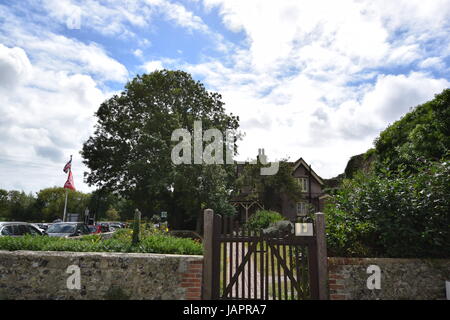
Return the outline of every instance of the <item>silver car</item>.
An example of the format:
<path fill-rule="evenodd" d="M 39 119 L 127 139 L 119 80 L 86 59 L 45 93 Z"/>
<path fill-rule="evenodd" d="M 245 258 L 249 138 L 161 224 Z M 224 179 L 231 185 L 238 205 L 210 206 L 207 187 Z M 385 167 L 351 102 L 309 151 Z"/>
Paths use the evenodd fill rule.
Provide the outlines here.
<path fill-rule="evenodd" d="M 54 237 L 73 237 L 78 236 L 87 235 L 91 233 L 88 227 L 84 223 L 70 222 L 62 222 L 60 223 L 55 223 L 50 226 L 46 231 L 49 236 Z"/>
<path fill-rule="evenodd" d="M 35 227 L 28 223 L 24 222 L 0 222 L 0 236 L 22 236 L 27 234 L 36 235 L 44 235 L 45 233 L 40 231 Z"/>

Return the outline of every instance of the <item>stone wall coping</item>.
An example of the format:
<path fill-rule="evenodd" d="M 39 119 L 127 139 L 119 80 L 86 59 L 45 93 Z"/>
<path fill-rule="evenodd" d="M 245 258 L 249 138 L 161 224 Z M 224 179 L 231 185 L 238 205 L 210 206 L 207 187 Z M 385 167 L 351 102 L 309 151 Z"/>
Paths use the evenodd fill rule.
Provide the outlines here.
<path fill-rule="evenodd" d="M 328 263 L 330 266 L 345 265 L 354 265 L 377 264 L 389 264 L 400 263 L 407 264 L 405 263 L 429 262 L 433 262 L 450 263 L 450 259 L 442 259 L 432 258 L 428 259 L 426 258 L 352 258 L 332 257 L 328 257 Z"/>
<path fill-rule="evenodd" d="M 190 255 L 168 254 L 146 253 L 130 253 L 108 252 L 82 252 L 60 251 L 42 251 L 20 250 L 14 251 L 0 250 L 0 255 L 19 256 L 27 256 L 50 257 L 94 257 L 117 258 L 141 258 L 146 259 L 150 258 L 154 259 L 175 258 L 181 258 L 185 260 L 192 261 L 203 260 L 203 255 Z"/>

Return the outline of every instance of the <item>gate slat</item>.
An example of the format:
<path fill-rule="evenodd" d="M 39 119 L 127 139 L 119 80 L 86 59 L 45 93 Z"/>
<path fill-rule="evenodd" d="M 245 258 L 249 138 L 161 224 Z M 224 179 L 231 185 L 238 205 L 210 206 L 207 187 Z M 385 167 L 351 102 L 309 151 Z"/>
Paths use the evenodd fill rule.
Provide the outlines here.
<path fill-rule="evenodd" d="M 229 275 L 230 281 L 228 285 L 230 285 L 233 274 L 233 242 L 231 242 L 229 243 L 230 251 L 229 270 Z M 230 232 L 230 236 L 232 235 L 233 231 L 232 221 L 232 217 L 230 216 L 229 222 Z M 225 293 L 228 298 L 232 298 L 232 296 L 231 292 L 229 293 L 226 292 L 226 289 L 225 291 Z"/>
<path fill-rule="evenodd" d="M 240 244 L 242 248 L 241 249 L 241 261 L 243 264 L 245 252 L 245 243 L 246 245 L 245 238 L 245 229 L 243 228 L 241 232 L 243 237 L 242 241 Z M 242 298 L 245 298 L 245 264 L 244 267 L 242 274 L 242 290 L 241 294 Z"/>
<path fill-rule="evenodd" d="M 270 250 L 271 261 L 272 285 L 272 290 L 273 300 L 276 300 L 276 294 L 275 277 L 275 267 L 274 260 L 275 258 L 274 253 L 272 247 L 273 246 L 269 246 L 268 250 Z"/>
<path fill-rule="evenodd" d="M 265 258 L 266 256 L 265 263 L 265 267 L 266 265 L 265 272 L 265 296 L 265 300 L 269 300 L 269 260 L 268 245 L 266 241 L 265 242 Z"/>
<path fill-rule="evenodd" d="M 235 243 L 235 269 L 234 273 L 238 275 L 237 280 L 235 283 L 235 298 L 239 298 L 239 276 L 238 272 L 239 264 L 239 248 L 240 242 L 238 241 L 236 242 Z M 237 230 L 236 232 L 238 232 Z"/>
<path fill-rule="evenodd" d="M 284 288 L 285 300 L 288 300 L 288 281 L 287 270 L 283 270 L 284 278 Z M 283 257 L 286 262 L 287 265 L 288 263 L 287 257 L 286 253 L 287 251 L 286 249 L 286 245 L 282 245 L 284 257 Z M 289 265 L 288 266 L 289 268 Z"/>
<path fill-rule="evenodd" d="M 223 254 L 222 267 L 223 279 L 221 294 L 222 292 L 221 296 L 223 297 L 223 294 L 225 289 L 227 285 L 227 251 L 228 243 L 226 242 L 222 242 L 221 244 L 223 247 Z"/>
<path fill-rule="evenodd" d="M 277 256 L 277 271 L 278 289 L 278 295 L 280 300 L 282 300 L 282 295 L 281 284 L 282 286 L 281 279 L 281 271 L 280 260 Z M 274 254 L 279 253 L 279 244 L 276 245 L 276 250 L 277 250 Z"/>
<path fill-rule="evenodd" d="M 290 244 L 289 249 L 289 256 L 290 268 L 292 271 L 295 266 L 293 262 L 292 250 L 292 246 Z M 295 294 L 294 289 L 293 282 L 291 279 L 290 284 L 290 295 L 292 300 L 296 299 L 295 298 Z M 292 272 L 293 278 L 294 276 L 294 272 Z"/>
<path fill-rule="evenodd" d="M 258 295 L 257 276 L 257 254 L 255 251 L 254 258 L 254 264 L 253 281 L 253 293 L 254 299 L 258 299 Z M 257 234 L 255 230 L 254 233 L 255 234 Z M 253 242 L 256 243 L 257 243 L 257 241 Z"/>
<path fill-rule="evenodd" d="M 261 300 L 264 299 L 264 240 L 261 236 L 260 245 L 260 266 L 259 270 L 260 276 L 260 298 Z"/>
<path fill-rule="evenodd" d="M 253 298 L 251 296 L 252 289 L 251 280 L 251 262 L 252 260 L 250 256 L 247 267 L 247 279 L 248 287 L 247 298 L 249 299 Z M 251 243 L 249 240 L 247 244 L 247 250 L 249 250 L 248 248 L 250 248 L 251 244 Z M 251 232 L 249 229 L 247 232 L 249 237 L 251 236 Z"/>

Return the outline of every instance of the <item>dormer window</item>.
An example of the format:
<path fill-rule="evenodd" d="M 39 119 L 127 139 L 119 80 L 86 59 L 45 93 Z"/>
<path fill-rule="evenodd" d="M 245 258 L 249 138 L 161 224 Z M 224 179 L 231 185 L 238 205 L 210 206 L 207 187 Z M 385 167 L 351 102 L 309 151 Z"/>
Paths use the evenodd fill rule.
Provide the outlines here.
<path fill-rule="evenodd" d="M 297 178 L 297 183 L 299 184 L 301 192 L 308 192 L 308 178 Z"/>

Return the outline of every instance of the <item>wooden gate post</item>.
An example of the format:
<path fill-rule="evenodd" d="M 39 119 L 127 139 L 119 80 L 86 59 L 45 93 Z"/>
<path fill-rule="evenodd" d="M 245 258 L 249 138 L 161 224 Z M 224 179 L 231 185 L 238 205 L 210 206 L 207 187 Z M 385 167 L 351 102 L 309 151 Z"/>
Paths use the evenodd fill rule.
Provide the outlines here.
<path fill-rule="evenodd" d="M 315 212 L 316 230 L 316 239 L 318 275 L 319 289 L 319 300 L 328 300 L 328 277 L 327 254 L 326 240 L 325 225 L 325 215 L 320 212 L 316 213 Z"/>
<path fill-rule="evenodd" d="M 219 271 L 218 267 L 220 263 L 220 244 L 219 240 L 221 228 L 221 216 L 215 215 L 213 209 L 204 209 L 204 230 L 203 241 L 204 251 L 203 274 L 202 299 L 207 300 L 218 299 L 220 287 Z"/>

